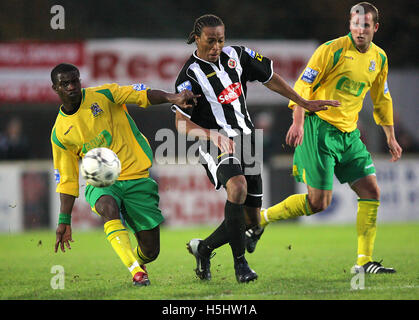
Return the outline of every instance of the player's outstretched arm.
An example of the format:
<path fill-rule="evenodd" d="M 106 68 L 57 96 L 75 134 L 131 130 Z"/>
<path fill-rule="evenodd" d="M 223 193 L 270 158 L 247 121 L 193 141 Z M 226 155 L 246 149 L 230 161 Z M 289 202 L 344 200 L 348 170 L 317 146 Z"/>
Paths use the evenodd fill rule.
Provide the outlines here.
<path fill-rule="evenodd" d="M 57 252 L 59 246 L 61 251 L 65 253 L 65 245 L 68 249 L 72 249 L 69 242 L 75 242 L 72 238 L 71 219 L 71 214 L 73 206 L 75 201 L 75 197 L 71 195 L 60 193 L 60 216 L 58 226 L 56 230 L 56 235 L 55 252 Z"/>
<path fill-rule="evenodd" d="M 308 111 L 315 112 L 329 109 L 325 106 L 331 106 L 336 107 L 340 106 L 340 102 L 336 100 L 307 100 L 303 98 L 290 86 L 288 84 L 280 75 L 274 73 L 270 81 L 264 84 L 269 89 L 280 94 L 296 103 L 300 106 L 308 110 Z"/>
<path fill-rule="evenodd" d="M 151 89 L 147 91 L 147 95 L 148 99 L 152 105 L 159 104 L 168 103 L 175 104 L 182 108 L 189 108 L 197 104 L 197 99 L 201 96 L 195 94 L 191 91 L 186 89 L 179 93 L 170 93 L 160 90 Z"/>
<path fill-rule="evenodd" d="M 390 125 L 382 125 L 382 127 L 385 133 L 387 140 L 388 148 L 389 146 L 389 151 L 392 157 L 389 161 L 394 162 L 400 159 L 402 155 L 402 151 L 403 151 L 396 139 L 394 131 L 394 126 Z"/>

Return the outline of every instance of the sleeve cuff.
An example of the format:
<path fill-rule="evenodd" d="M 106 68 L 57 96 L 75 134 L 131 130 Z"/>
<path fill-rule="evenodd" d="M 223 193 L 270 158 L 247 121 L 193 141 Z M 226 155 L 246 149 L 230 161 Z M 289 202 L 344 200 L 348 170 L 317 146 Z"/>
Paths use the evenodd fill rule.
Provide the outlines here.
<path fill-rule="evenodd" d="M 265 84 L 271 80 L 273 76 L 274 72 L 273 66 L 273 62 L 271 59 L 271 74 L 267 80 L 261 83 Z"/>
<path fill-rule="evenodd" d="M 189 118 L 190 120 L 191 116 L 190 115 L 186 113 L 178 106 L 174 104 L 171 107 L 172 112 L 176 113 L 176 111 L 178 111 L 183 115 Z"/>

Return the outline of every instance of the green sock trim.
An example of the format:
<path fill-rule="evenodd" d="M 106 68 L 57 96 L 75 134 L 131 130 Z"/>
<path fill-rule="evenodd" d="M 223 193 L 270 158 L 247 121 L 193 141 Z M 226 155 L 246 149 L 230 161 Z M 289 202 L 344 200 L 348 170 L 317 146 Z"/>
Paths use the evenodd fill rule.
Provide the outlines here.
<path fill-rule="evenodd" d="M 375 199 L 359 199 L 356 201 L 361 202 L 359 201 L 372 202 L 381 202 L 379 200 Z"/>
<path fill-rule="evenodd" d="M 308 196 L 308 194 L 306 194 L 305 199 L 305 208 L 306 210 L 305 215 L 308 216 L 312 215 L 313 213 L 309 205 Z"/>
<path fill-rule="evenodd" d="M 107 234 L 106 237 L 108 237 L 112 234 L 119 231 L 127 231 L 127 229 L 117 229 L 119 230 L 115 230 Z"/>
<path fill-rule="evenodd" d="M 144 263 L 147 263 L 151 261 L 151 259 L 147 257 L 141 252 L 140 253 L 139 248 L 137 245 L 137 254 Z"/>

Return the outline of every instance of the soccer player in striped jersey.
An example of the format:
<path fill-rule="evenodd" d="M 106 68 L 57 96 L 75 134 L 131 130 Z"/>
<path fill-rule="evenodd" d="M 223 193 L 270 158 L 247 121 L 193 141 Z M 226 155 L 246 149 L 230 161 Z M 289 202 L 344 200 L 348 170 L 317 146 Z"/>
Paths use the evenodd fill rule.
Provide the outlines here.
<path fill-rule="evenodd" d="M 331 204 L 332 196 L 333 174 L 342 183 L 347 183 L 358 196 L 358 207 L 356 223 L 358 238 L 357 260 L 354 269 L 368 273 L 395 273 L 394 269 L 385 267 L 372 259 L 373 251 L 376 235 L 376 225 L 377 213 L 380 202 L 380 193 L 371 156 L 360 138 L 360 133 L 357 127 L 358 114 L 362 108 L 365 95 L 369 90 L 374 105 L 373 114 L 376 123 L 382 127 L 386 136 L 392 163 L 399 160 L 402 154 L 402 149 L 396 140 L 393 124 L 393 104 L 387 82 L 388 60 L 385 52 L 371 41 L 379 28 L 378 11 L 371 3 L 363 2 L 351 7 L 349 25 L 350 31 L 348 35 L 326 42 L 316 50 L 295 85 L 295 90 L 307 99 L 337 99 L 343 103 L 341 107 L 307 114 L 296 101 L 291 101 L 289 105 L 293 110 L 293 122 L 286 136 L 286 143 L 295 147 L 293 166 L 293 174 L 296 180 L 307 185 L 308 193 L 292 195 L 280 203 L 261 212 L 261 226 L 266 227 L 270 222 L 300 216 L 308 216 L 324 210 Z M 254 250 L 258 237 L 249 233 L 248 238 L 253 239 L 250 251 Z"/>
<path fill-rule="evenodd" d="M 65 253 L 65 247 L 71 249 L 70 245 L 72 241 L 71 216 L 75 198 L 79 196 L 79 169 L 78 162 L 89 150 L 99 147 L 106 147 L 114 151 L 121 161 L 121 173 L 117 181 L 111 186 L 102 188 L 86 185 L 85 196 L 93 211 L 103 217 L 105 233 L 114 250 L 133 276 L 133 285 L 144 286 L 150 284 L 145 264 L 157 259 L 160 248 L 160 235 L 159 226 L 164 220 L 159 208 L 158 184 L 149 176 L 149 169 L 152 165 L 153 153 L 146 138 L 138 129 L 134 121 L 129 114 L 125 104 L 136 104 L 143 108 L 156 104 L 175 103 L 187 108 L 196 96 L 190 91 L 186 90 L 179 94 L 168 93 L 160 90 L 153 90 L 140 83 L 127 86 L 120 86 L 114 83 L 91 88 L 81 88 L 79 69 L 72 64 L 59 64 L 51 72 L 52 87 L 62 102 L 51 135 L 54 168 L 57 185 L 56 191 L 60 194 L 60 212 L 56 234 L 55 253 L 59 248 Z M 134 250 L 131 246 L 127 228 L 135 234 L 138 244 Z"/>
<path fill-rule="evenodd" d="M 246 101 L 247 81 L 259 81 L 271 90 L 299 102 L 305 108 L 311 111 L 315 111 L 327 109 L 326 105 L 338 106 L 339 102 L 335 100 L 320 100 L 312 101 L 303 99 L 277 74 L 273 70 L 273 64 L 270 59 L 244 46 L 224 46 L 225 34 L 224 24 L 219 17 L 212 15 L 205 15 L 197 18 L 187 43 L 196 42 L 197 49 L 184 65 L 176 81 L 176 91 L 181 92 L 187 88 L 201 95 L 195 107 L 188 109 L 175 105 L 177 130 L 181 133 L 194 135 L 200 139 L 201 145 L 199 150 L 202 163 L 211 181 L 218 190 L 222 186 L 227 190 L 227 200 L 225 206 L 225 219 L 217 229 L 205 239 L 192 239 L 187 245 L 189 252 L 194 255 L 197 265 L 195 270 L 198 277 L 203 280 L 211 280 L 210 259 L 214 249 L 228 243 L 232 250 L 236 278 L 239 283 L 248 282 L 256 279 L 257 275 L 249 266 L 245 258 L 245 229 L 257 225 L 262 201 L 261 161 L 257 156 L 253 158 L 257 151 L 255 129 L 248 113 Z"/>

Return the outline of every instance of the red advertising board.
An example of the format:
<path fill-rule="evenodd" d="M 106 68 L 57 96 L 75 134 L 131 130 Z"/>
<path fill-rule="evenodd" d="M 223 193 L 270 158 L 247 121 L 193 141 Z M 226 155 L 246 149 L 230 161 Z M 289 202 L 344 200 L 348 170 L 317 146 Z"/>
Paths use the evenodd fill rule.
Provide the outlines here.
<path fill-rule="evenodd" d="M 106 39 L 108 40 L 90 40 L 82 42 L 14 42 L 0 43 L 0 103 L 39 103 L 58 102 L 57 96 L 51 88 L 50 73 L 52 68 L 59 63 L 66 62 L 76 65 L 81 70 L 82 85 L 86 87 L 105 83 L 114 82 L 124 85 L 141 82 L 148 86 L 174 92 L 174 84 L 177 76 L 184 63 L 195 49 L 194 45 L 186 45 L 183 40 Z M 312 41 L 268 41 L 246 40 L 231 40 L 225 45 L 242 45 L 248 47 L 273 60 L 274 70 L 291 83 L 296 79 L 318 44 Z M 248 102 L 256 101 L 260 103 L 278 103 L 282 98 L 278 95 L 270 92 L 262 85 L 249 83 Z"/>

